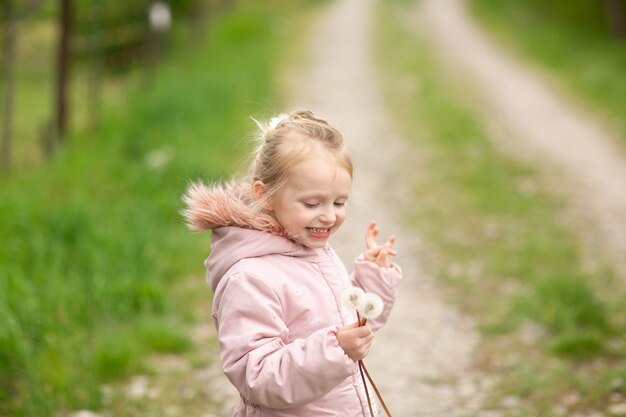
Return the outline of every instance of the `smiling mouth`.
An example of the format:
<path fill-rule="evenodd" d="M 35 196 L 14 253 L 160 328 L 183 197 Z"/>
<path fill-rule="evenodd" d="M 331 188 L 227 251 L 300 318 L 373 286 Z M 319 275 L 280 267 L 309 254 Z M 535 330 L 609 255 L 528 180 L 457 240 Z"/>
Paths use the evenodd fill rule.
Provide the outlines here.
<path fill-rule="evenodd" d="M 313 237 L 327 237 L 330 233 L 331 228 L 318 228 L 308 227 L 307 229 Z"/>

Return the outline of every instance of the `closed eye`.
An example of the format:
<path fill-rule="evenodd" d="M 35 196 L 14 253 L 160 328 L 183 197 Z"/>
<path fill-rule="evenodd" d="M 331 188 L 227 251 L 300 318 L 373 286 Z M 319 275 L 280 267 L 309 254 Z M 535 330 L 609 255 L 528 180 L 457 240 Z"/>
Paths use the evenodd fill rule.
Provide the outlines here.
<path fill-rule="evenodd" d="M 335 202 L 334 205 L 336 207 L 341 207 L 345 206 L 346 202 Z"/>
<path fill-rule="evenodd" d="M 318 203 L 310 203 L 304 202 L 303 205 L 308 208 L 314 208 L 318 206 L 320 204 Z"/>

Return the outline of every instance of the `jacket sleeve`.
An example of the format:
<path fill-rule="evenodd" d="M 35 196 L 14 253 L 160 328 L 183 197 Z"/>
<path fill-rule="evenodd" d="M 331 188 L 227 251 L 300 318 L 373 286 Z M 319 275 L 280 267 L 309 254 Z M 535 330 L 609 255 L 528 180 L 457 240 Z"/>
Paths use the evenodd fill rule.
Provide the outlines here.
<path fill-rule="evenodd" d="M 368 321 L 368 325 L 374 330 L 378 330 L 385 324 L 388 319 L 397 295 L 397 289 L 402 278 L 402 270 L 397 264 L 393 263 L 388 267 L 382 267 L 373 262 L 365 260 L 362 254 L 355 261 L 354 270 L 352 274 L 352 284 L 362 288 L 367 292 L 372 292 L 377 294 L 383 299 L 384 307 L 380 316 L 374 319 Z"/>
<path fill-rule="evenodd" d="M 316 331 L 306 338 L 289 341 L 289 329 L 284 321 L 280 300 L 270 286 L 260 278 L 250 274 L 240 272 L 223 279 L 215 293 L 213 313 L 218 332 L 222 365 L 226 376 L 246 400 L 252 403 L 276 409 L 296 407 L 310 402 L 323 396 L 354 373 L 354 363 L 339 346 L 336 336 L 337 326 L 326 327 Z"/>

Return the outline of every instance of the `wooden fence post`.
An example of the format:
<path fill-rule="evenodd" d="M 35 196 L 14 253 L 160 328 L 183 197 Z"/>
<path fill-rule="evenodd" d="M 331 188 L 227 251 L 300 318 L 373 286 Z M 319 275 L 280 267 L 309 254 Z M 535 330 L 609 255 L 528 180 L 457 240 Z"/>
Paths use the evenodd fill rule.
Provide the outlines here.
<path fill-rule="evenodd" d="M 87 80 L 88 123 L 90 128 L 94 128 L 98 126 L 100 120 L 100 116 L 102 95 L 101 76 L 100 47 L 99 43 L 102 37 L 98 12 L 100 6 L 96 6 L 92 2 L 89 6 L 88 20 L 89 18 L 89 35 L 88 39 L 89 61 Z"/>
<path fill-rule="evenodd" d="M 608 21 L 613 32 L 618 38 L 626 38 L 626 7 L 623 0 L 605 0 L 605 10 L 607 17 Z"/>
<path fill-rule="evenodd" d="M 57 61 L 56 97 L 55 116 L 55 136 L 57 136 L 57 140 L 62 140 L 64 133 L 66 132 L 69 118 L 69 96 L 68 92 L 69 88 L 70 62 L 70 39 L 72 28 L 72 21 L 73 17 L 72 12 L 72 0 L 60 0 L 60 14 L 59 18 L 60 32 Z"/>

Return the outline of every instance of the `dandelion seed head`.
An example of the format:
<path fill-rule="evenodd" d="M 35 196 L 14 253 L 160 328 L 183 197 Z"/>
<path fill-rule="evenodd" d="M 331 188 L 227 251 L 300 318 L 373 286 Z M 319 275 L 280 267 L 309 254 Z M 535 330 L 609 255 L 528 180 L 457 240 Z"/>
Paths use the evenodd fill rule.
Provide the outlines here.
<path fill-rule="evenodd" d="M 373 319 L 379 316 L 382 312 L 384 303 L 380 296 L 374 293 L 365 293 L 361 298 L 359 303 L 358 310 L 362 317 L 368 320 Z"/>
<path fill-rule="evenodd" d="M 345 306 L 350 309 L 354 310 L 358 310 L 361 303 L 361 299 L 365 294 L 364 290 L 358 287 L 350 287 L 344 291 L 342 295 L 344 307 Z"/>

